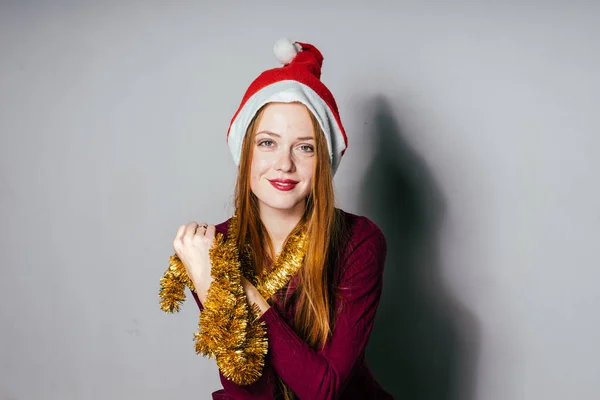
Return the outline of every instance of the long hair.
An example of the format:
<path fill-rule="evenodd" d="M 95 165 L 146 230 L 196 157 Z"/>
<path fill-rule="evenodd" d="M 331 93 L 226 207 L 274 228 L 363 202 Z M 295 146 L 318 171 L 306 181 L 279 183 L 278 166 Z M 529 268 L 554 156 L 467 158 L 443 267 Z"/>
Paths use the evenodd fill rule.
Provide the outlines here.
<path fill-rule="evenodd" d="M 293 300 L 296 306 L 294 331 L 314 349 L 322 349 L 331 333 L 335 317 L 333 306 L 336 295 L 332 282 L 332 268 L 327 268 L 335 262 L 344 234 L 343 219 L 340 211 L 335 206 L 332 170 L 325 136 L 316 118 L 309 110 L 315 136 L 315 154 L 316 160 L 311 190 L 306 200 L 306 205 L 302 218 L 289 235 L 295 234 L 306 223 L 308 243 L 303 267 L 299 270 L 300 282 L 294 293 L 285 293 L 285 304 Z M 264 112 L 265 105 L 257 113 L 249 125 L 243 141 L 235 194 L 235 204 L 238 215 L 238 249 L 248 244 L 256 272 L 262 271 L 274 257 L 274 250 L 268 233 L 260 218 L 258 200 L 250 189 L 251 168 L 256 131 Z M 285 399 L 293 399 L 295 394 L 280 380 Z"/>

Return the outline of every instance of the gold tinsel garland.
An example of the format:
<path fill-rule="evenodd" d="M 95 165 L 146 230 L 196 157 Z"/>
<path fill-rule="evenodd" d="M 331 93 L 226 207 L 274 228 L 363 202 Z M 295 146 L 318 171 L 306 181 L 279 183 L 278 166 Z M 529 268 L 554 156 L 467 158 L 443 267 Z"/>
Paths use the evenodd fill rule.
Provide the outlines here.
<path fill-rule="evenodd" d="M 237 246 L 237 215 L 231 218 L 226 241 L 221 233 L 216 235 L 213 245 L 209 252 L 211 260 L 211 275 L 214 279 L 209 287 L 199 320 L 199 329 L 194 336 L 196 343 L 195 348 L 197 353 L 215 359 L 220 370 L 226 378 L 237 384 L 246 385 L 253 383 L 260 378 L 264 365 L 264 358 L 267 353 L 268 345 L 265 324 L 257 318 L 261 311 L 256 304 L 249 305 L 241 283 L 242 275 L 255 285 L 260 294 L 266 299 L 270 299 L 276 292 L 285 286 L 302 265 L 306 250 L 306 230 L 302 229 L 286 241 L 284 248 L 269 271 L 262 273 L 259 277 L 255 276 L 247 250 L 239 254 Z M 160 281 L 160 306 L 162 310 L 169 313 L 178 312 L 186 297 L 184 291 L 186 286 L 195 291 L 193 284 L 187 275 L 185 267 L 177 255 L 172 255 L 170 259 L 170 264 Z"/>

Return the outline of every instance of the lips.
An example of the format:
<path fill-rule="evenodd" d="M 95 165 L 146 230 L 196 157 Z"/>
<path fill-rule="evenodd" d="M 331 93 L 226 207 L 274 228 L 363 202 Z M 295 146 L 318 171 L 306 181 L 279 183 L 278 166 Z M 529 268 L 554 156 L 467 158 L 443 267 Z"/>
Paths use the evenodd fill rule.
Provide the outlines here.
<path fill-rule="evenodd" d="M 269 180 L 272 186 L 273 186 L 277 189 L 283 191 L 288 191 L 293 189 L 298 183 L 298 181 L 296 181 L 289 179 L 276 179 L 272 180 Z"/>

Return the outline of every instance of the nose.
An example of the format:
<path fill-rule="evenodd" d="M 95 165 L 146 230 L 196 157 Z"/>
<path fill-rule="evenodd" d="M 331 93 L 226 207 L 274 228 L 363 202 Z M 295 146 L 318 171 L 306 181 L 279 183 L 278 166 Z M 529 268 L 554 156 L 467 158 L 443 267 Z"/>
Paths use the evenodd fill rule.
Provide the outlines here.
<path fill-rule="evenodd" d="M 286 172 L 293 171 L 294 166 L 293 157 L 291 151 L 280 151 L 275 161 L 275 169 L 279 171 Z"/>

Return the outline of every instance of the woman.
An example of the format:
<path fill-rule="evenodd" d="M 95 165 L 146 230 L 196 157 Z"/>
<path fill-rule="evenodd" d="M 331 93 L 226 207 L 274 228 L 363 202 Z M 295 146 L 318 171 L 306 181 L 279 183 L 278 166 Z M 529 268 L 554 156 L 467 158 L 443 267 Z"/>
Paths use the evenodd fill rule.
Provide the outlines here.
<path fill-rule="evenodd" d="M 192 222 L 179 227 L 173 245 L 195 288 L 194 296 L 202 312 L 212 282 L 210 250 L 216 234 L 234 235 L 239 249 L 247 249 L 249 262 L 257 279 L 279 265 L 280 254 L 302 254 L 301 266 L 282 289 L 269 298 L 263 298 L 254 284 L 242 276 L 242 284 L 248 303 L 254 306 L 267 331 L 268 351 L 261 377 L 250 385 L 236 385 L 220 373 L 223 389 L 213 393 L 213 399 L 271 399 L 276 398 L 325 399 L 388 399 L 393 398 L 376 383 L 365 361 L 364 352 L 373 324 L 382 289 L 382 280 L 386 251 L 386 242 L 381 230 L 367 218 L 347 213 L 334 207 L 333 177 L 348 143 L 334 98 L 319 79 L 323 57 L 315 47 L 306 43 L 279 41 L 274 49 L 284 66 L 263 72 L 250 86 L 231 122 L 227 141 L 238 168 L 235 203 L 236 223 L 230 226 L 231 219 L 218 225 Z M 291 248 L 287 239 L 301 231 L 307 239 L 303 250 Z"/>

